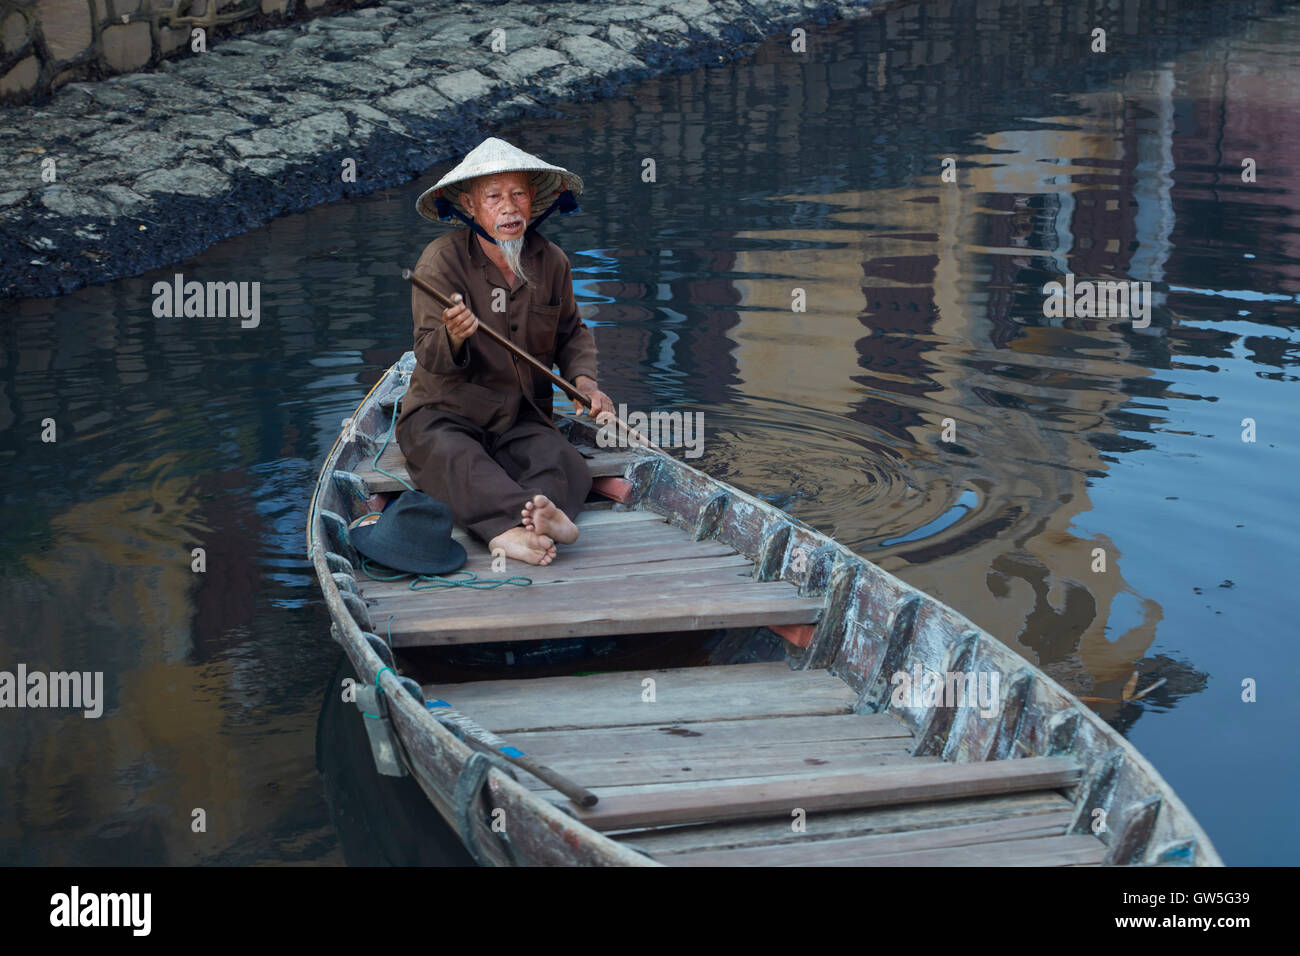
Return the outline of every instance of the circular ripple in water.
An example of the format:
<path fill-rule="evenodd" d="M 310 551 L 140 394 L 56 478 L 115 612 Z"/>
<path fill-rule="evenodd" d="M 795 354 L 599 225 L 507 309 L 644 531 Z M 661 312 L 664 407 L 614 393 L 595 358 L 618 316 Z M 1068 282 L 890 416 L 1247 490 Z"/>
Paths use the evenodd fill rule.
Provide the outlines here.
<path fill-rule="evenodd" d="M 979 511 L 980 496 L 970 485 L 959 485 L 913 470 L 907 457 L 891 446 L 896 440 L 842 416 L 803 407 L 764 402 L 764 414 L 756 417 L 752 408 L 716 407 L 709 409 L 701 456 L 689 463 L 775 505 L 854 550 L 880 555 L 907 549 L 939 532 L 952 533 L 953 527 Z"/>

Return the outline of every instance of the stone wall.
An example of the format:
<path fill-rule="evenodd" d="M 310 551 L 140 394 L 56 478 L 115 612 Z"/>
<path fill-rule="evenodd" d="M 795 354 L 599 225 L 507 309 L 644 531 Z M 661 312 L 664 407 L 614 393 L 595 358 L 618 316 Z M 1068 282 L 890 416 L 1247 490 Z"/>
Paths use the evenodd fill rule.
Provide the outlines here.
<path fill-rule="evenodd" d="M 191 50 L 194 29 L 201 28 L 208 44 L 216 37 L 337 10 L 367 6 L 376 0 L 0 0 L 0 104 L 39 102 L 68 81 L 101 78 L 108 75 L 133 72 Z"/>
<path fill-rule="evenodd" d="M 0 300 L 60 292 L 187 259 L 221 239 L 247 231 L 286 213 L 408 182 L 435 163 L 465 152 L 482 139 L 535 115 L 554 116 L 562 104 L 608 96 L 633 80 L 732 61 L 768 37 L 818 25 L 910 0 L 639 0 L 613 3 L 567 0 L 387 0 L 211 43 L 206 53 L 162 61 L 156 68 L 92 82 L 68 82 L 41 104 L 0 108 Z"/>

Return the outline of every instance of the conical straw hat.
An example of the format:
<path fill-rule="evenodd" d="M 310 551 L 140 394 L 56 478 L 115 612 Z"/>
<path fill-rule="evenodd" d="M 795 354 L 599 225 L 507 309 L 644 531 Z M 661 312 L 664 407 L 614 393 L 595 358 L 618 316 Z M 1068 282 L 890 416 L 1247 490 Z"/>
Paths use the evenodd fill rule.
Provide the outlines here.
<path fill-rule="evenodd" d="M 490 137 L 469 153 L 460 164 L 447 174 L 434 186 L 422 193 L 417 201 L 417 211 L 426 218 L 440 222 L 449 222 L 438 217 L 435 202 L 439 196 L 452 202 L 468 217 L 469 213 L 462 203 L 462 195 L 469 182 L 480 176 L 510 172 L 522 172 L 530 174 L 537 188 L 531 207 L 530 224 L 548 209 L 557 196 L 567 187 L 575 199 L 584 188 L 581 178 L 561 167 L 552 165 L 498 138 Z"/>

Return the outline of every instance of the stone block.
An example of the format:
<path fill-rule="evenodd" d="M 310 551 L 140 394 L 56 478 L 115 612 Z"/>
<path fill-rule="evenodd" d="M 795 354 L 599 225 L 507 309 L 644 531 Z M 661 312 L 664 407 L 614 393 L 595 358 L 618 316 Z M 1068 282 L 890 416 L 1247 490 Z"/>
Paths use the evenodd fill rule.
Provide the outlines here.
<path fill-rule="evenodd" d="M 259 57 L 264 57 L 278 52 L 273 48 L 263 43 L 254 42 L 246 39 L 233 38 L 235 39 L 220 39 L 215 43 L 209 43 L 209 51 L 218 52 L 224 55 L 233 55 Z"/>
<path fill-rule="evenodd" d="M 149 63 L 152 56 L 152 45 L 148 23 L 141 21 L 123 25 L 119 24 L 111 26 L 104 30 L 102 40 L 103 56 L 108 66 L 116 72 L 128 72 L 136 70 Z"/>
<path fill-rule="evenodd" d="M 56 61 L 68 60 L 82 53 L 90 47 L 93 37 L 90 8 L 84 0 L 40 0 L 36 11 L 47 44 Z"/>
<path fill-rule="evenodd" d="M 29 33 L 26 20 L 19 12 L 13 11 L 0 24 L 0 44 L 6 53 L 14 53 L 23 46 L 29 39 Z"/>
<path fill-rule="evenodd" d="M 335 107 L 351 112 L 362 121 L 364 125 L 381 128 L 406 134 L 406 127 L 391 116 L 365 103 L 354 101 L 338 101 Z M 429 94 L 441 101 L 442 97 L 430 90 Z"/>
<path fill-rule="evenodd" d="M 634 31 L 611 23 L 607 31 L 609 42 L 627 53 L 633 51 L 640 41 L 640 37 Z"/>
<path fill-rule="evenodd" d="M 458 103 L 474 99 L 487 94 L 497 85 L 475 69 L 467 69 L 438 78 L 434 83 L 436 89 L 450 100 Z"/>
<path fill-rule="evenodd" d="M 144 168 L 153 168 L 165 165 L 182 150 L 180 146 L 154 131 L 136 128 L 125 132 L 110 128 L 81 139 L 81 147 L 88 158 L 129 157 L 132 161 L 148 163 Z"/>
<path fill-rule="evenodd" d="M 417 85 L 399 91 L 378 101 L 377 106 L 388 113 L 404 113 L 422 116 L 431 116 L 451 106 L 450 101 L 432 88 L 422 85 Z"/>
<path fill-rule="evenodd" d="M 147 202 L 145 197 L 121 185 L 111 184 L 92 189 L 76 189 L 60 184 L 54 184 L 45 188 L 41 196 L 42 205 L 58 214 L 71 217 L 88 216 L 99 218 L 113 218 L 122 215 Z"/>
<path fill-rule="evenodd" d="M 228 110 L 215 109 L 196 114 L 183 114 L 170 118 L 162 125 L 160 132 L 163 136 L 192 139 L 217 139 L 230 134 L 243 132 L 254 128 L 254 123 Z"/>
<path fill-rule="evenodd" d="M 657 33 L 672 32 L 684 34 L 688 31 L 686 23 L 676 16 L 669 14 L 649 18 L 643 23 L 647 28 Z"/>
<path fill-rule="evenodd" d="M 591 10 L 584 10 L 585 18 L 599 22 L 644 20 L 646 17 L 658 14 L 660 10 L 641 5 L 611 4 L 593 5 Z"/>
<path fill-rule="evenodd" d="M 272 177 L 283 171 L 288 165 L 285 160 L 276 158 L 254 158 L 233 164 L 238 168 L 242 168 L 264 177 Z"/>
<path fill-rule="evenodd" d="M 349 30 L 334 30 L 326 34 L 328 44 L 333 47 L 337 55 L 353 56 L 359 54 L 363 49 L 381 47 L 385 42 L 381 31 L 370 29 L 359 29 L 355 25 Z"/>
<path fill-rule="evenodd" d="M 34 88 L 39 75 L 39 67 L 35 56 L 28 56 L 13 67 L 0 80 L 0 95 L 11 95 L 27 93 Z"/>
<path fill-rule="evenodd" d="M 149 101 L 147 97 L 137 90 L 117 79 L 103 81 L 85 84 L 85 89 L 95 100 L 107 107 L 126 110 L 137 110 L 145 107 Z"/>
<path fill-rule="evenodd" d="M 558 46 L 578 64 L 602 75 L 617 70 L 645 67 L 643 62 L 629 54 L 593 37 L 585 36 L 573 36 L 560 39 Z"/>
<path fill-rule="evenodd" d="M 159 44 L 161 56 L 167 56 L 179 49 L 188 45 L 190 36 L 188 28 L 159 26 Z"/>
<path fill-rule="evenodd" d="M 238 154 L 240 158 L 273 156 L 277 154 L 278 149 L 266 143 L 242 137 L 228 136 L 224 142 Z"/>
<path fill-rule="evenodd" d="M 715 11 L 709 0 L 675 0 L 671 7 L 672 13 L 689 21 L 712 15 Z"/>
<path fill-rule="evenodd" d="M 402 44 L 389 48 L 383 48 L 373 53 L 367 54 L 365 58 L 383 70 L 388 71 L 396 71 L 405 69 L 414 55 L 417 51 L 417 47 L 412 44 Z"/>
<path fill-rule="evenodd" d="M 507 83 L 518 83 L 546 69 L 568 63 L 564 55 L 555 50 L 543 47 L 530 47 L 511 54 L 496 54 L 494 58 L 487 60 L 485 66 Z"/>
<path fill-rule="evenodd" d="M 476 45 L 488 56 L 501 55 L 491 50 L 493 35 L 492 31 L 498 28 L 504 30 L 506 51 L 508 53 L 536 46 L 543 46 L 549 42 L 553 35 L 554 31 L 517 23 L 509 24 L 490 19 L 482 25 L 486 29 Z"/>
<path fill-rule="evenodd" d="M 137 193 L 167 193 L 211 198 L 224 192 L 231 187 L 229 177 L 219 169 L 205 164 L 194 162 L 186 162 L 173 169 L 158 169 L 144 174 L 133 184 Z"/>
<path fill-rule="evenodd" d="M 252 134 L 251 139 L 273 151 L 262 155 L 280 155 L 302 159 L 309 159 L 350 134 L 350 127 L 347 117 L 337 112 L 316 114 L 280 127 L 260 129 Z M 228 138 L 227 143 L 234 145 L 233 141 Z"/>

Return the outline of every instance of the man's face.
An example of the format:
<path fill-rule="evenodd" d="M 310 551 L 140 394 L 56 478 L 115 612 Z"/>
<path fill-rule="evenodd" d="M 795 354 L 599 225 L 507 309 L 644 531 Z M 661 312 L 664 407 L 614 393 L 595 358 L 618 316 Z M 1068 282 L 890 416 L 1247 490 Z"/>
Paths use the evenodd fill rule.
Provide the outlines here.
<path fill-rule="evenodd" d="M 516 172 L 480 177 L 474 181 L 464 195 L 464 204 L 472 216 L 489 235 L 498 240 L 522 239 L 530 219 L 532 201 L 535 194 L 535 186 L 526 174 Z"/>

